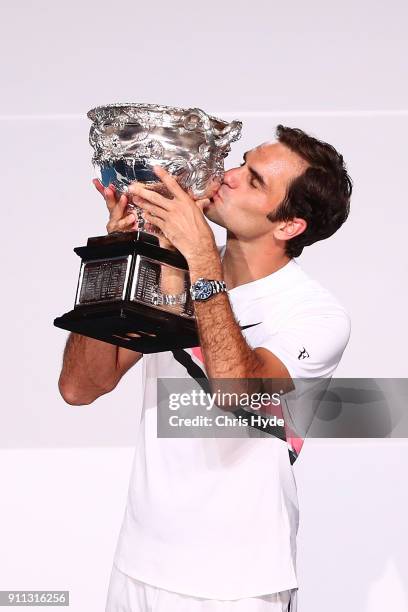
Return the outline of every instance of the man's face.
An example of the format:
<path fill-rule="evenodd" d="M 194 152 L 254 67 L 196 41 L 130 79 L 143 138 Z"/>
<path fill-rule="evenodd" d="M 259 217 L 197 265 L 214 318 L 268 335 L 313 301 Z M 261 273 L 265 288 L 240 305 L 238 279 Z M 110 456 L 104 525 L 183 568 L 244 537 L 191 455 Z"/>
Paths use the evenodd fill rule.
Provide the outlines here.
<path fill-rule="evenodd" d="M 281 143 L 265 143 L 247 152 L 244 156 L 244 160 L 240 167 L 226 171 L 223 182 L 213 200 L 203 211 L 208 219 L 225 228 L 236 237 L 245 240 L 257 238 L 272 233 L 277 223 L 271 223 L 267 218 L 267 214 L 274 211 L 285 197 L 289 183 L 303 172 L 307 166 L 306 162 Z"/>

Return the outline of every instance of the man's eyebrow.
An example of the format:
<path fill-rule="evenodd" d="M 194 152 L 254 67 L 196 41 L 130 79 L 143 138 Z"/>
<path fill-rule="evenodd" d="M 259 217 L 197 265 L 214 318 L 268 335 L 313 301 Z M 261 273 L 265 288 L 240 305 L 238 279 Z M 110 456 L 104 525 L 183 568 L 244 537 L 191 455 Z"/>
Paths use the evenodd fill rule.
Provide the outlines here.
<path fill-rule="evenodd" d="M 265 190 L 267 187 L 266 183 L 264 179 L 256 170 L 249 166 L 248 165 L 248 169 L 253 179 L 256 179 Z M 245 152 L 243 156 L 245 163 L 247 163 L 247 152 Z"/>

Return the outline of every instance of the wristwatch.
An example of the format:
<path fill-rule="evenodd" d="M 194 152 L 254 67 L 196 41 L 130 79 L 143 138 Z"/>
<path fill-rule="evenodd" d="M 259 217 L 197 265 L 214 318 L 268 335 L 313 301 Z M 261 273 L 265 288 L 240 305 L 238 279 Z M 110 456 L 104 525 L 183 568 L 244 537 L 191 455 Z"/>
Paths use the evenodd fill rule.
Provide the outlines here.
<path fill-rule="evenodd" d="M 190 290 L 191 297 L 193 301 L 205 301 L 216 295 L 220 293 L 227 292 L 227 289 L 225 281 L 217 280 L 211 280 L 203 278 L 199 278 L 191 285 Z"/>

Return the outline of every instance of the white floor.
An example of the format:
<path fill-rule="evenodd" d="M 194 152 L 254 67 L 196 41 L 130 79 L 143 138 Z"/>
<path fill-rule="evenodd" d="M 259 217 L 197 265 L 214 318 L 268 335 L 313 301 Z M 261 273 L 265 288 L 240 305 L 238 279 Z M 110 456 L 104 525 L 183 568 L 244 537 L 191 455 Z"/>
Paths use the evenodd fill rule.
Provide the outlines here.
<path fill-rule="evenodd" d="M 382 612 L 389 609 L 395 612 L 405 612 L 408 608 L 406 552 L 407 542 L 406 518 L 408 507 L 406 477 L 408 443 L 404 440 L 350 441 L 307 440 L 295 468 L 301 509 L 298 562 L 299 580 L 302 591 L 299 601 L 299 612 L 327 612 L 330 600 L 330 612 Z M 0 511 L 0 590 L 70 590 L 70 612 L 103 612 L 113 556 L 125 505 L 133 451 L 132 447 L 118 448 L 16 449 L 2 450 L 0 454 L 0 485 L 2 493 Z"/>

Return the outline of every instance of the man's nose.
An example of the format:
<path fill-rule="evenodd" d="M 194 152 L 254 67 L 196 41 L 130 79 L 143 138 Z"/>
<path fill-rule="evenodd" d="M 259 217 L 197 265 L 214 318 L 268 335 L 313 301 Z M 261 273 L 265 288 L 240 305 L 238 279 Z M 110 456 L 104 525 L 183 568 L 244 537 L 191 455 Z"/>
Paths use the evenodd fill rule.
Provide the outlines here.
<path fill-rule="evenodd" d="M 235 188 L 237 186 L 239 178 L 239 174 L 240 168 L 234 168 L 225 172 L 223 182 L 224 183 L 231 188 Z"/>

